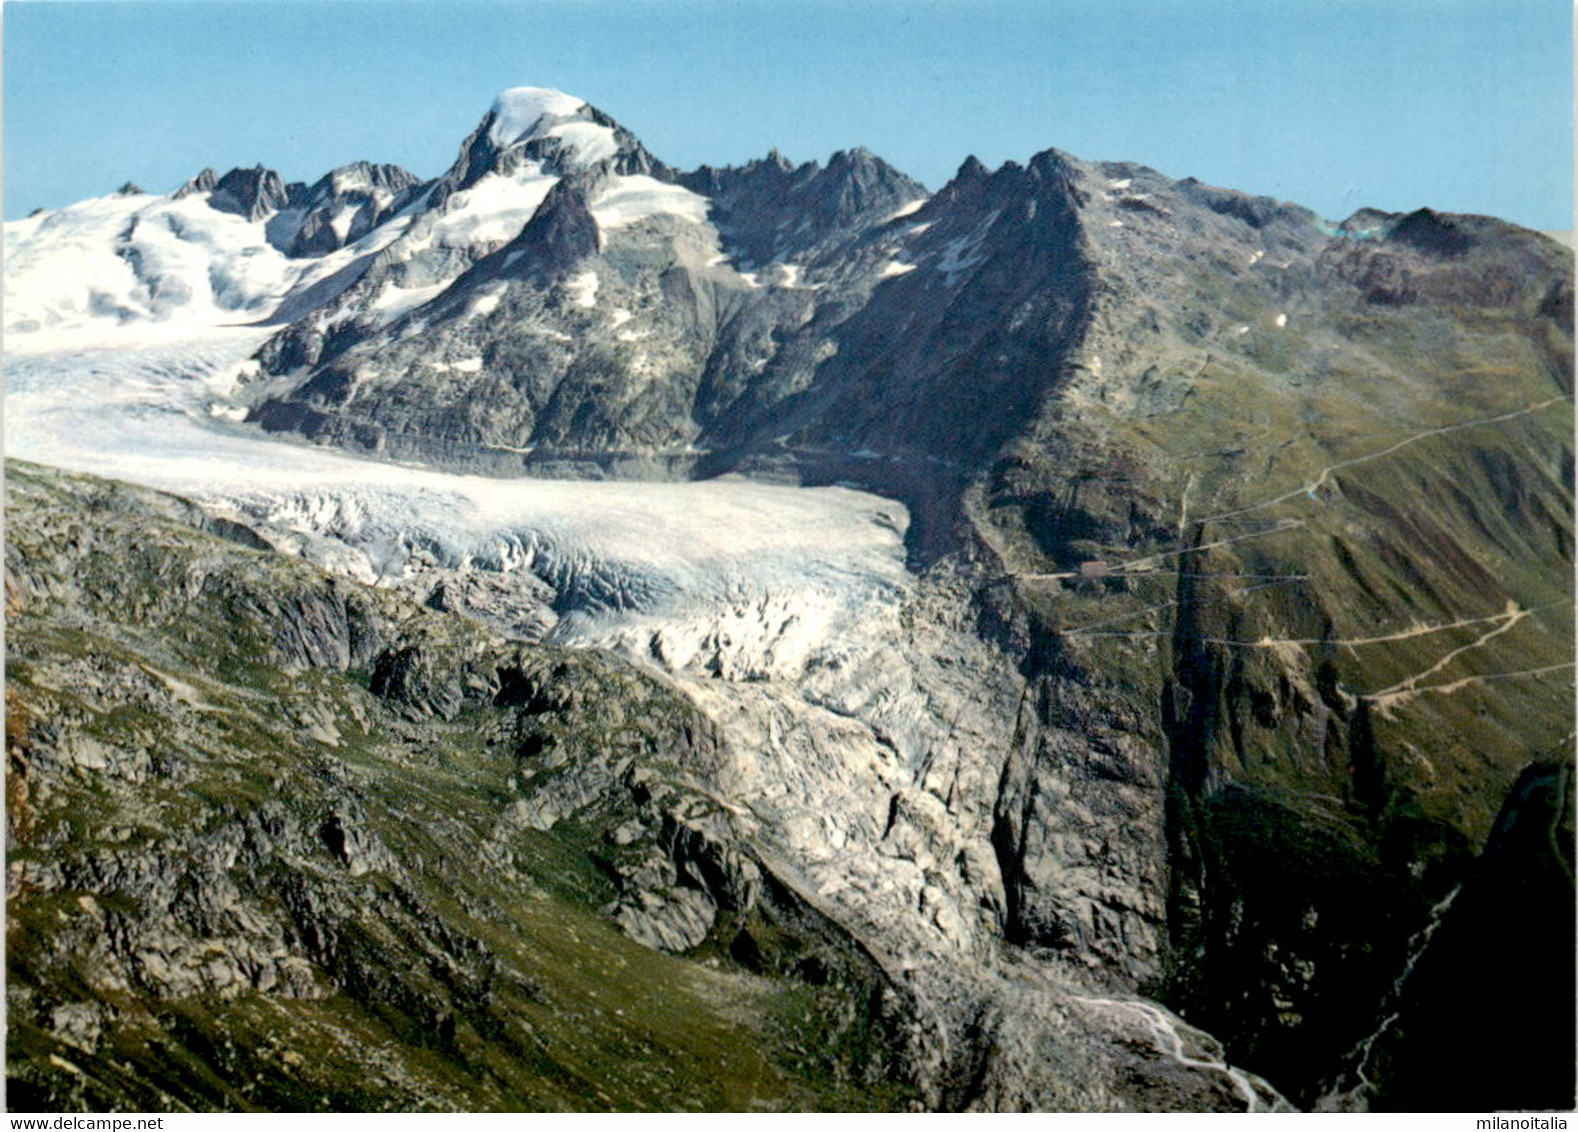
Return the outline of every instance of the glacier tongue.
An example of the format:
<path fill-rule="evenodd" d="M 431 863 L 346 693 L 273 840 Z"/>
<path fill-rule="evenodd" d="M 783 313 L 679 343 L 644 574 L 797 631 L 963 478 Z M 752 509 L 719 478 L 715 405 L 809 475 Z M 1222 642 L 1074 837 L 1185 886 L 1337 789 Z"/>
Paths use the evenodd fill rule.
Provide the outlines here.
<path fill-rule="evenodd" d="M 925 606 L 947 598 L 920 589 L 904 565 L 905 508 L 893 501 L 845 488 L 800 489 L 732 479 L 695 483 L 498 480 L 374 462 L 233 428 L 205 407 L 228 389 L 261 332 L 230 330 L 181 344 L 30 354 L 8 358 L 11 455 L 169 490 L 256 525 L 279 544 L 353 577 L 430 596 L 437 587 L 486 576 L 518 586 L 489 585 L 487 603 L 468 610 L 506 630 L 527 622 L 558 643 L 609 648 L 670 675 L 716 717 L 734 741 L 735 760 L 719 788 L 759 816 L 775 845 L 827 900 L 879 933 L 911 919 L 902 950 L 913 962 L 941 923 L 952 946 L 986 947 L 979 909 L 1000 906 L 1001 894 L 989 845 L 989 784 L 960 782 L 982 761 L 960 757 L 971 742 L 1000 750 L 1017 693 L 1007 669 L 971 634 L 943 629 Z M 969 859 L 972 879 L 966 882 L 957 863 Z"/>

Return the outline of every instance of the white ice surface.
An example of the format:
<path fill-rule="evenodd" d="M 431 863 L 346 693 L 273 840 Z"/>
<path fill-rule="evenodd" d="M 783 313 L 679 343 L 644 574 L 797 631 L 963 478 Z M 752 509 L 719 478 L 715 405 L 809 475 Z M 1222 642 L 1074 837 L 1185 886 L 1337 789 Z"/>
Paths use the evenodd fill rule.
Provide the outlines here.
<path fill-rule="evenodd" d="M 544 175 L 536 162 L 528 162 L 510 175 L 489 173 L 464 192 L 455 194 L 446 202 L 444 214 L 435 220 L 430 237 L 435 245 L 447 247 L 463 247 L 483 245 L 502 245 L 518 235 L 557 182 L 557 177 Z"/>
<path fill-rule="evenodd" d="M 575 121 L 554 126 L 547 131 L 547 136 L 562 138 L 574 155 L 573 164 L 580 166 L 588 165 L 614 157 L 617 152 L 617 142 L 612 128 L 587 121 Z"/>
<path fill-rule="evenodd" d="M 659 637 L 665 665 L 676 671 L 723 656 L 730 672 L 793 679 L 814 659 L 845 650 L 841 639 L 856 622 L 891 617 L 909 586 L 901 541 L 908 514 L 896 502 L 842 488 L 803 489 L 728 479 L 691 483 L 598 482 L 486 478 L 385 463 L 270 437 L 231 422 L 224 401 L 265 331 L 214 327 L 179 343 L 114 339 L 81 349 L 10 354 L 6 360 L 7 455 L 172 491 L 249 520 L 285 526 L 334 547 L 319 560 L 365 582 L 397 582 L 410 571 L 417 547 L 435 554 L 447 568 L 530 569 L 590 596 L 563 611 L 553 640 L 612 647 L 650 662 Z"/>
<path fill-rule="evenodd" d="M 8 352 L 57 349 L 112 336 L 121 342 L 157 338 L 177 343 L 192 336 L 194 327 L 247 324 L 270 316 L 286 297 L 339 275 L 347 286 L 356 273 L 348 270 L 402 235 L 421 201 L 344 248 L 319 258 L 289 259 L 267 242 L 265 224 L 214 210 L 200 193 L 180 200 L 146 196 L 97 198 L 5 225 L 4 341 Z"/>
<path fill-rule="evenodd" d="M 6 226 L 5 320 L 8 333 L 161 321 L 194 315 L 208 321 L 248 321 L 271 312 L 279 297 L 294 283 L 303 269 L 266 243 L 263 224 L 211 209 L 201 196 L 175 200 L 138 196 L 97 198 Z"/>
<path fill-rule="evenodd" d="M 592 213 L 602 229 L 618 228 L 657 214 L 670 214 L 695 223 L 706 221 L 709 200 L 680 186 L 668 184 L 644 175 L 610 177 L 608 188 L 592 203 Z"/>
<path fill-rule="evenodd" d="M 502 149 L 530 136 L 545 116 L 554 117 L 573 115 L 585 105 L 583 100 L 554 89 L 531 87 L 519 87 L 503 91 L 494 102 L 492 110 L 494 120 L 489 130 L 489 139 L 497 148 Z"/>

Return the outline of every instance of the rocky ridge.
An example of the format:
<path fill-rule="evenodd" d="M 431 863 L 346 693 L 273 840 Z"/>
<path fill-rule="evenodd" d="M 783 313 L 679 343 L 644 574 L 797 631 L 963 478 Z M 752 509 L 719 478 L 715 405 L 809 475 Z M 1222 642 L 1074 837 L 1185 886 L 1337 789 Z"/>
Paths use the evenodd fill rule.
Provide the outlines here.
<path fill-rule="evenodd" d="M 1302 1104 L 1392 1105 L 1419 1091 L 1421 1054 L 1393 1048 L 1357 1092 L 1346 1077 L 1442 901 L 1464 881 L 1526 766 L 1571 762 L 1572 270 L 1569 251 L 1491 218 L 1364 211 L 1333 225 L 1296 206 L 1053 151 L 992 171 L 971 160 L 934 196 L 860 150 L 799 169 L 776 157 L 738 169 L 676 174 L 595 109 L 531 93 L 495 106 L 445 176 L 287 295 L 240 405 L 257 424 L 373 453 L 492 473 L 697 477 L 732 471 L 811 484 L 849 481 L 904 501 L 915 584 L 853 635 L 901 645 L 766 664 L 739 629 L 782 612 L 768 607 L 721 610 L 701 628 L 624 625 L 579 636 L 664 672 L 719 725 L 727 751 L 708 786 L 744 812 L 771 867 L 927 996 L 932 1070 L 928 1104 L 1079 1108 L 1107 1095 L 1038 1078 L 1047 1032 L 1105 1017 L 1168 1050 L 1175 1023 L 1131 995 L 1142 989 L 1224 1038 L 1232 1059 L 1263 1072 Z M 414 546 L 394 579 L 436 607 L 461 609 L 519 637 L 545 634 L 557 583 L 463 562 L 433 567 Z M 699 947 L 700 915 L 655 928 L 626 915 L 632 933 L 669 948 Z M 283 546 L 267 503 L 238 517 Z M 1417 1023 L 1381 1043 L 1418 1041 Z"/>

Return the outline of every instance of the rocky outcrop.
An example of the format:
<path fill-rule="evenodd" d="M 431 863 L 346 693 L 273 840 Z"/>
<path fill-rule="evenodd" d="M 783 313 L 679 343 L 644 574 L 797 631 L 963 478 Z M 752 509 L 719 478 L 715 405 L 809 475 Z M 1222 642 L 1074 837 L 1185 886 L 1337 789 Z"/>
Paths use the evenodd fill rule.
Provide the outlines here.
<path fill-rule="evenodd" d="M 176 199 L 181 199 L 199 193 L 208 193 L 214 191 L 218 178 L 211 166 L 205 168 L 178 188 L 172 195 Z"/>
<path fill-rule="evenodd" d="M 299 203 L 281 223 L 270 226 L 270 241 L 293 257 L 322 256 L 363 237 L 412 202 L 424 186 L 419 179 L 399 166 L 359 162 L 331 171 L 312 186 L 298 192 Z"/>
<path fill-rule="evenodd" d="M 219 211 L 235 213 L 250 221 L 263 220 L 285 207 L 289 200 L 285 185 L 278 173 L 259 165 L 250 169 L 232 169 L 216 181 L 209 193 L 208 205 Z"/>

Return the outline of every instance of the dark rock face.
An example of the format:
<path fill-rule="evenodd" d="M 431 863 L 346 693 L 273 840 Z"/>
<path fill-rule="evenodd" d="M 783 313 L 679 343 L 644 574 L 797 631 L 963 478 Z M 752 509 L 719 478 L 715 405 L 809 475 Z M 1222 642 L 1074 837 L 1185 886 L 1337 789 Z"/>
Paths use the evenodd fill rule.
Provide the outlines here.
<path fill-rule="evenodd" d="M 1085 681 L 1041 677 L 1028 701 L 999 787 L 993 836 L 1007 896 L 1005 935 L 1011 940 L 1074 956 L 1088 956 L 1140 986 L 1155 980 L 1165 944 L 1166 918 L 1162 900 L 1167 868 L 1164 828 L 1164 777 L 1152 756 L 1157 738 L 1140 712 L 1112 719 L 1111 692 L 1091 694 Z"/>
<path fill-rule="evenodd" d="M 963 486 L 1021 428 L 1053 386 L 1058 370 L 1048 361 L 1067 355 L 1088 316 L 1091 278 L 1067 167 L 1058 155 L 1048 152 L 1025 169 L 1005 168 L 989 178 L 954 184 L 911 216 L 893 223 L 893 254 L 926 266 L 893 275 L 880 259 L 844 304 L 828 301 L 733 398 L 709 411 L 714 433 L 747 466 L 792 468 L 811 483 L 855 478 L 909 503 L 915 520 L 911 536 L 917 556 L 930 559 L 957 545 L 959 504 Z M 716 399 L 747 369 L 730 359 L 703 392 Z M 806 356 L 821 360 L 805 373 Z"/>
<path fill-rule="evenodd" d="M 209 205 L 219 211 L 234 213 L 254 221 L 264 219 L 277 212 L 288 203 L 287 188 L 277 172 L 259 166 L 249 169 L 233 169 L 217 180 L 210 191 Z"/>
<path fill-rule="evenodd" d="M 301 216 L 288 218 L 293 222 L 288 240 L 271 230 L 271 240 L 293 257 L 322 256 L 364 236 L 410 203 L 424 184 L 412 174 L 398 166 L 359 162 L 332 171 L 309 188 L 299 191 Z"/>
<path fill-rule="evenodd" d="M 589 209 L 586 185 L 574 178 L 563 178 L 555 185 L 519 235 L 486 262 L 501 273 L 518 262 L 522 273 L 543 281 L 559 280 L 574 267 L 597 253 L 599 246 L 599 229 Z M 473 287 L 495 276 L 492 271 L 478 271 L 475 278 L 466 280 Z"/>
<path fill-rule="evenodd" d="M 678 182 L 713 201 L 712 218 L 731 257 L 745 266 L 791 259 L 818 248 L 846 242 L 906 205 L 926 198 L 925 188 L 867 151 L 859 148 L 834 154 L 825 168 L 813 161 L 796 167 L 775 150 L 766 157 L 737 168 L 704 167 L 680 177 Z"/>
<path fill-rule="evenodd" d="M 181 199 L 196 193 L 208 193 L 213 191 L 217 183 L 217 176 L 212 168 L 206 168 L 185 183 L 172 194 L 175 199 Z"/>
<path fill-rule="evenodd" d="M 1368 1050 L 1367 1075 L 1385 1082 L 1370 1102 L 1373 1107 L 1406 1111 L 1489 1111 L 1514 1108 L 1568 1110 L 1575 1104 L 1575 1025 L 1563 1007 L 1575 995 L 1575 931 L 1573 867 L 1572 764 L 1567 761 L 1532 764 L 1513 783 L 1481 856 L 1439 920 L 1401 986 L 1396 1019 Z"/>

